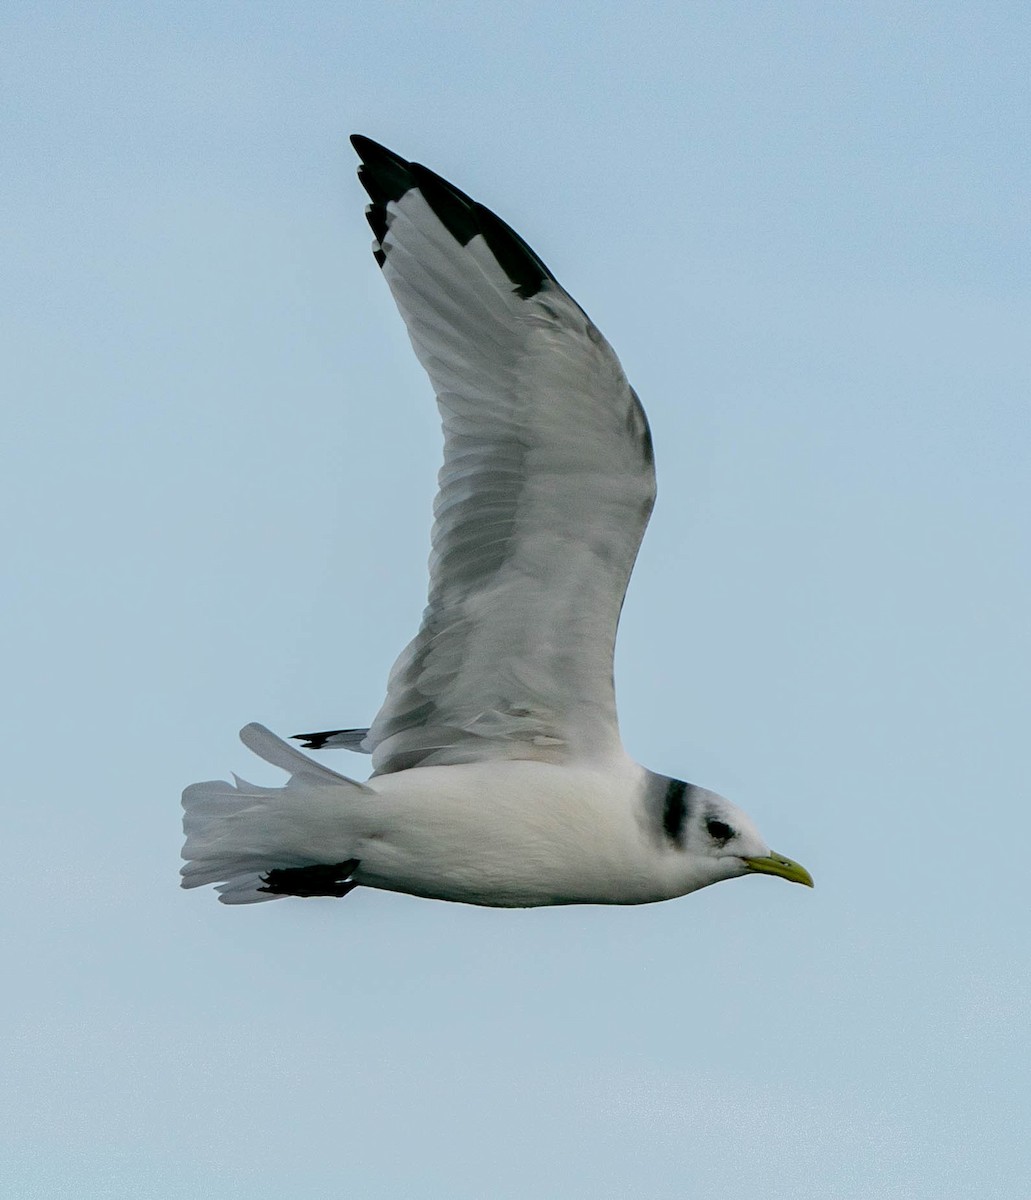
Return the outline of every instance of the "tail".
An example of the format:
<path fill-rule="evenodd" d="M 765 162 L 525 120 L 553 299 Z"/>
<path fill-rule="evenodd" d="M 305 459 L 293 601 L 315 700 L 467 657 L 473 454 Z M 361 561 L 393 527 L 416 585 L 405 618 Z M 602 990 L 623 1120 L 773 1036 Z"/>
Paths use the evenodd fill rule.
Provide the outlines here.
<path fill-rule="evenodd" d="M 348 811 L 355 800 L 370 789 L 311 760 L 260 725 L 251 723 L 239 732 L 242 742 L 262 759 L 290 773 L 286 787 L 272 788 L 251 784 L 234 776 L 235 783 L 215 781 L 193 784 L 183 792 L 185 843 L 183 849 L 182 887 L 189 888 L 217 883 L 223 904 L 248 904 L 290 895 L 344 895 L 355 885 L 347 879 L 359 862 L 350 855 Z"/>

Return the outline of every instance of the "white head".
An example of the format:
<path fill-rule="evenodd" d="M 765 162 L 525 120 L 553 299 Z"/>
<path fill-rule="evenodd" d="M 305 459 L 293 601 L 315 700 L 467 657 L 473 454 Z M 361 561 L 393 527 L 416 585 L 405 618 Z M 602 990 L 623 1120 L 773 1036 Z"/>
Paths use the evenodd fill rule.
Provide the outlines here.
<path fill-rule="evenodd" d="M 718 881 L 750 873 L 766 873 L 809 886 L 814 886 L 809 872 L 797 863 L 771 850 L 746 813 L 723 797 L 706 789 L 674 780 L 663 779 L 661 818 L 663 838 L 666 846 L 682 855 L 678 873 L 689 885 L 685 890 L 693 890 Z"/>

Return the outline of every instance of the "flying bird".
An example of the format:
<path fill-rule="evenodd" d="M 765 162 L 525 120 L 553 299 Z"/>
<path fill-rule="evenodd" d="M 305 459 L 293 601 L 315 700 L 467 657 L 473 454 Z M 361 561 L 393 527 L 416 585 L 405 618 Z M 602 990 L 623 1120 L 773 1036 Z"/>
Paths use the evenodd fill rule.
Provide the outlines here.
<path fill-rule="evenodd" d="M 428 602 L 420 629 L 392 667 L 385 701 L 369 727 L 295 735 L 311 751 L 335 746 L 371 755 L 373 773 L 364 783 L 335 772 L 256 723 L 239 734 L 249 750 L 290 775 L 283 788 L 213 781 L 186 788 L 182 887 L 217 884 L 222 903 L 243 904 L 289 896 L 344 896 L 359 886 L 486 906 L 519 907 L 566 904 L 638 904 L 671 899 L 725 879 L 758 872 L 813 886 L 805 868 L 771 850 L 747 814 L 707 789 L 645 769 L 626 754 L 618 731 L 613 678 L 614 643 L 625 590 L 655 498 L 653 444 L 644 410 L 606 339 L 528 245 L 494 213 L 430 170 L 362 136 L 353 136 L 377 260 L 436 394 L 444 431 L 444 457 L 434 509 Z"/>

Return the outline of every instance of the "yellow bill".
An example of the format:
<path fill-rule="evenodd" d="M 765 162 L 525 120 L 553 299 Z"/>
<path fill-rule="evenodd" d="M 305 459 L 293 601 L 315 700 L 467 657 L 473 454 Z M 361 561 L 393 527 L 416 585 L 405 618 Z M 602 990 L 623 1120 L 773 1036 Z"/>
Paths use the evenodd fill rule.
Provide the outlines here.
<path fill-rule="evenodd" d="M 790 881 L 812 887 L 814 883 L 812 877 L 808 871 L 798 863 L 784 856 L 772 852 L 768 855 L 760 857 L 744 857 L 743 861 L 751 872 L 762 873 L 778 876 Z"/>

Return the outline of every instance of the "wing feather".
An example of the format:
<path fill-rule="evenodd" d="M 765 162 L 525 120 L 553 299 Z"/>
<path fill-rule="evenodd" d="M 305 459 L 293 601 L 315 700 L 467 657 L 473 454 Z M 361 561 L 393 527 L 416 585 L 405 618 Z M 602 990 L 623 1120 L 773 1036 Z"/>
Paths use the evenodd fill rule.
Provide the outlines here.
<path fill-rule="evenodd" d="M 406 161 L 366 138 L 352 139 L 363 161 L 358 174 L 372 200 L 367 216 L 377 240 L 373 249 L 438 398 L 446 446 L 434 510 L 429 595 L 420 630 L 391 670 L 386 699 L 363 742 L 378 774 L 416 767 L 505 757 L 562 761 L 620 750 L 612 675 L 614 642 L 623 596 L 655 497 L 653 457 L 646 416 L 608 343 L 533 251 L 500 218 L 424 167 Z"/>

